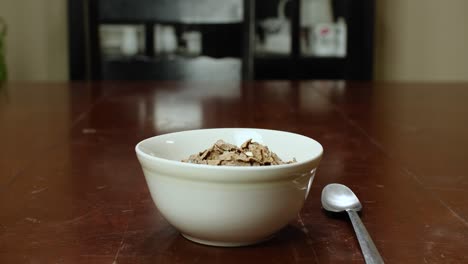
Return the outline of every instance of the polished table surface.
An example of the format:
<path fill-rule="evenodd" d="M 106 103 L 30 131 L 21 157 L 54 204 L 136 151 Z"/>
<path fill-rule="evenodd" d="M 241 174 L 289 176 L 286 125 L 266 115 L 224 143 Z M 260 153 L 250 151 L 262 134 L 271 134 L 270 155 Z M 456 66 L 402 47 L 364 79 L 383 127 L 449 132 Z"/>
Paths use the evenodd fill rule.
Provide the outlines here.
<path fill-rule="evenodd" d="M 0 263 L 364 263 L 357 240 L 347 216 L 326 213 L 321 207 L 320 194 L 326 184 L 337 182 L 345 184 L 355 191 L 363 205 L 361 217 L 386 263 L 468 263 L 468 83 L 443 84 L 315 81 L 301 82 L 273 81 L 244 83 L 112 82 L 90 83 L 10 83 L 0 87 Z M 135 144 L 144 138 L 174 131 L 217 127 L 255 127 L 290 131 L 314 138 L 323 145 L 325 152 L 305 206 L 297 218 L 270 240 L 253 246 L 229 248 L 203 246 L 186 240 L 162 218 L 152 201 L 134 151 Z"/>

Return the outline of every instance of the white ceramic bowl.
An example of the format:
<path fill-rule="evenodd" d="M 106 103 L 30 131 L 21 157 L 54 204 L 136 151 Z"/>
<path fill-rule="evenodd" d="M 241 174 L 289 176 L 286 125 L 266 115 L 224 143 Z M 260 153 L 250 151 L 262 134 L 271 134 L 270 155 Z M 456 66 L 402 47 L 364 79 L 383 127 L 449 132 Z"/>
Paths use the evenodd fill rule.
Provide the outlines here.
<path fill-rule="evenodd" d="M 218 246 L 237 246 L 253 244 L 267 239 L 295 218 L 301 209 L 307 196 L 323 151 L 322 147 L 316 140 L 297 134 L 273 130 L 233 128 L 184 131 L 156 136 L 142 141 L 136 145 L 137 156 L 141 165 L 153 200 L 160 212 L 168 222 L 181 232 L 184 237 L 199 243 Z M 255 167 L 216 166 L 185 163 L 180 161 L 213 145 L 219 139 L 239 146 L 248 138 L 267 146 L 285 161 L 296 159 L 297 163 L 282 165 Z"/>

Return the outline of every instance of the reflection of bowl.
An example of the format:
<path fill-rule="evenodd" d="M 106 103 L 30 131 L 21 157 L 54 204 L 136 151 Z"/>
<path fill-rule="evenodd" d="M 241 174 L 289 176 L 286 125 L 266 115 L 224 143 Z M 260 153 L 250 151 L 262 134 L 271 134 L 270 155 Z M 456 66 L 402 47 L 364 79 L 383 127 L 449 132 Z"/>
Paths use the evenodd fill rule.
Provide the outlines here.
<path fill-rule="evenodd" d="M 161 214 L 188 239 L 199 243 L 220 246 L 236 246 L 252 244 L 266 239 L 294 219 L 303 206 L 323 151 L 322 146 L 313 139 L 300 135 L 287 132 L 258 129 L 229 128 L 225 129 L 210 129 L 186 131 L 161 135 L 144 140 L 137 144 L 136 152 L 144 173 L 152 197 Z M 214 166 L 184 163 L 180 161 L 211 146 L 219 139 L 238 145 L 251 138 L 267 147 L 285 161 L 296 158 L 297 163 L 258 167 L 244 167 Z"/>

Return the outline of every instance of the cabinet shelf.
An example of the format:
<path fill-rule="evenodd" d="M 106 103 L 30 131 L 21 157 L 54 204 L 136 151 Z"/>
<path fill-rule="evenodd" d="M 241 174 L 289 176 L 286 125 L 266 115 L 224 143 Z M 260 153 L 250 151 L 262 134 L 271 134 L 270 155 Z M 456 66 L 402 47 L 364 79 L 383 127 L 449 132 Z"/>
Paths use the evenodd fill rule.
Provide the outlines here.
<path fill-rule="evenodd" d="M 256 57 L 254 61 L 255 75 L 255 79 L 271 79 L 275 76 L 273 79 L 345 79 L 347 73 L 346 58 L 324 57 L 300 57 L 296 59 L 289 57 L 276 57 L 273 56 L 269 57 Z"/>
<path fill-rule="evenodd" d="M 238 58 L 225 57 L 227 58 L 215 58 L 204 56 L 191 57 L 191 56 L 172 55 L 170 56 L 163 56 L 155 57 L 137 56 L 129 58 L 119 57 L 104 58 L 102 61 L 102 75 L 104 80 L 151 80 L 155 79 L 180 80 L 239 80 L 241 73 L 241 60 Z"/>
<path fill-rule="evenodd" d="M 163 1 L 159 0 L 155 1 L 139 0 L 99 0 L 97 2 L 99 13 L 99 22 L 108 21 L 145 21 L 149 22 L 158 21 L 169 23 L 176 21 L 186 24 L 213 24 L 236 23 L 242 23 L 243 19 L 242 0 L 205 0 L 193 1 L 179 0 Z"/>

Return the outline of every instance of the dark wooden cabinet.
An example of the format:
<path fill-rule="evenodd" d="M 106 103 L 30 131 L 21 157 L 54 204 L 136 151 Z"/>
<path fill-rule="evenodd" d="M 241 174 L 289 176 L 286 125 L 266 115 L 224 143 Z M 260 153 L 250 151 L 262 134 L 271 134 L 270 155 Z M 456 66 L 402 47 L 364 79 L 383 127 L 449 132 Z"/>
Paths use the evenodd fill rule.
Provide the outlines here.
<path fill-rule="evenodd" d="M 340 17 L 347 23 L 346 57 L 304 55 L 301 51 L 301 37 L 303 33 L 301 27 L 301 0 L 288 0 L 285 8 L 290 35 L 289 52 L 281 54 L 258 52 L 256 44 L 261 36 L 259 25 L 263 20 L 276 17 L 278 1 L 262 0 L 159 0 L 155 1 L 143 0 L 69 0 L 69 25 L 70 79 L 75 80 L 126 79 L 137 80 L 183 79 L 292 79 L 352 79 L 367 80 L 372 79 L 372 69 L 374 0 L 331 0 L 333 21 Z M 131 56 L 108 55 L 103 49 L 102 28 L 111 25 L 130 25 L 140 28 L 141 41 L 138 51 Z M 159 53 L 155 48 L 156 25 L 168 26 L 172 27 L 177 38 L 177 50 L 171 53 Z M 184 53 L 184 44 L 180 35 L 188 31 L 200 31 L 201 47 L 196 55 Z"/>

